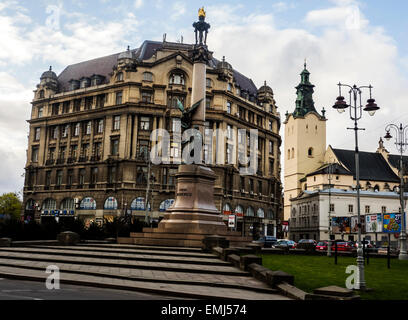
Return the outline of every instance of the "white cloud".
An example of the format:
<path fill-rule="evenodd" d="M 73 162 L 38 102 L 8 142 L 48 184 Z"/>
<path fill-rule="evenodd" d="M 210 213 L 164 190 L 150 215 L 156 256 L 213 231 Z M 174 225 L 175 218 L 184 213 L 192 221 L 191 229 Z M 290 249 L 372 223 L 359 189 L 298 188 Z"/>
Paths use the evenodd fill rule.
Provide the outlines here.
<path fill-rule="evenodd" d="M 135 0 L 134 5 L 135 9 L 138 9 L 142 7 L 143 5 L 143 0 Z"/>
<path fill-rule="evenodd" d="M 282 1 L 277 2 L 272 4 L 272 8 L 277 12 L 283 12 L 288 10 L 291 9 L 295 8 L 295 4 Z"/>
<path fill-rule="evenodd" d="M 13 77 L 4 72 L 0 72 L 0 111 L 1 115 L 0 120 L 0 158 L 2 159 L 0 169 L 0 194 L 5 192 L 18 191 L 22 188 L 24 181 L 21 175 L 24 171 L 26 156 L 28 125 L 26 121 L 30 116 L 30 101 L 33 96 L 32 90 L 26 88 Z"/>
<path fill-rule="evenodd" d="M 173 4 L 172 8 L 172 12 L 173 12 L 170 17 L 172 21 L 173 20 L 177 20 L 180 17 L 185 14 L 186 10 L 186 6 L 185 3 L 181 2 L 177 2 Z"/>
<path fill-rule="evenodd" d="M 340 115 L 331 108 L 338 94 L 338 89 L 336 85 L 339 81 L 350 84 L 366 85 L 370 83 L 374 86 L 373 95 L 381 109 L 373 118 L 366 113 L 358 124 L 367 130 L 359 132 L 360 148 L 367 151 L 375 151 L 379 137 L 384 135 L 384 129 L 387 123 L 400 120 L 407 122 L 408 116 L 404 103 L 408 98 L 407 90 L 408 80 L 398 67 L 399 57 L 395 42 L 385 32 L 381 27 L 372 27 L 364 17 L 364 28 L 350 30 L 346 27 L 340 27 L 341 19 L 334 24 L 328 22 L 323 13 L 341 13 L 344 20 L 347 12 L 343 7 L 328 8 L 327 11 L 313 11 L 306 14 L 305 23 L 312 21 L 321 27 L 317 36 L 306 28 L 290 29 L 283 29 L 275 27 L 273 14 L 251 15 L 242 18 L 234 12 L 233 8 L 220 7 L 222 8 L 210 7 L 208 11 L 208 20 L 213 22 L 213 17 L 224 17 L 220 19 L 214 19 L 208 41 L 210 47 L 219 59 L 223 54 L 234 68 L 253 79 L 259 88 L 265 79 L 273 89 L 283 123 L 285 111 L 293 112 L 295 107 L 296 91 L 294 87 L 299 83 L 304 60 L 307 58 L 312 83 L 316 85 L 314 97 L 316 109 L 320 112 L 323 107 L 327 110 L 327 143 L 339 148 L 354 149 L 354 136 L 352 131 L 345 129 L 353 125 L 347 114 Z M 363 95 L 364 106 L 369 94 L 365 91 Z M 390 144 L 389 151 L 396 153 Z"/>

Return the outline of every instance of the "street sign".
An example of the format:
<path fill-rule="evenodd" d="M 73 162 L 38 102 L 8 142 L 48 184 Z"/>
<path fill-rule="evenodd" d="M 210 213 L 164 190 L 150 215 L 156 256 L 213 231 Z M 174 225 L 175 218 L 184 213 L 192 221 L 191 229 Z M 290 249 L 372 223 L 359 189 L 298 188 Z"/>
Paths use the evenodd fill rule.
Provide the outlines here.
<path fill-rule="evenodd" d="M 228 223 L 228 227 L 231 228 L 235 228 L 236 226 L 236 216 L 234 215 L 229 215 Z"/>

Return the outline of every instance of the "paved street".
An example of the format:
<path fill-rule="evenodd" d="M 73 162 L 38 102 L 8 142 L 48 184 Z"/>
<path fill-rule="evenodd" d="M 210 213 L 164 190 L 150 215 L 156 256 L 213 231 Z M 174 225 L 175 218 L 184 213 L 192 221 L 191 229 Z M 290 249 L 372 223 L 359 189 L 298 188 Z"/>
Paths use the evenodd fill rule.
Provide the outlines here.
<path fill-rule="evenodd" d="M 171 297 L 153 294 L 148 294 L 131 291 L 117 290 L 101 288 L 96 288 L 64 284 L 61 285 L 59 290 L 49 290 L 45 288 L 45 283 L 30 281 L 13 280 L 0 278 L 0 300 L 160 300 L 175 299 Z"/>

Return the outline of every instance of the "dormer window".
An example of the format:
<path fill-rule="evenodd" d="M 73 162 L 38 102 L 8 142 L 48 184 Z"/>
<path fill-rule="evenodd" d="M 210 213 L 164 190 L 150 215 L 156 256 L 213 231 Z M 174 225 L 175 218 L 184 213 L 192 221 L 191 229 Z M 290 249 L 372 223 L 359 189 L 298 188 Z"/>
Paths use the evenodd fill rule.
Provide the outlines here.
<path fill-rule="evenodd" d="M 69 81 L 70 85 L 70 89 L 71 91 L 79 89 L 80 85 L 80 82 L 77 80 L 71 80 Z"/>
<path fill-rule="evenodd" d="M 80 84 L 80 88 L 84 88 L 89 87 L 90 83 L 90 79 L 88 78 L 83 78 L 82 80 L 81 78 Z"/>
<path fill-rule="evenodd" d="M 232 91 L 232 87 L 231 83 L 228 83 L 227 89 L 230 93 Z"/>
<path fill-rule="evenodd" d="M 123 81 L 124 79 L 124 77 L 123 72 L 119 72 L 116 77 L 116 80 L 119 81 Z"/>
<path fill-rule="evenodd" d="M 241 92 L 240 88 L 236 88 L 236 94 L 239 95 L 241 94 Z"/>
<path fill-rule="evenodd" d="M 144 72 L 143 75 L 143 81 L 153 82 L 153 74 L 149 72 Z"/>
<path fill-rule="evenodd" d="M 180 73 L 174 73 L 172 74 L 171 75 L 169 81 L 170 84 L 183 85 L 185 85 L 185 78 L 184 74 Z"/>

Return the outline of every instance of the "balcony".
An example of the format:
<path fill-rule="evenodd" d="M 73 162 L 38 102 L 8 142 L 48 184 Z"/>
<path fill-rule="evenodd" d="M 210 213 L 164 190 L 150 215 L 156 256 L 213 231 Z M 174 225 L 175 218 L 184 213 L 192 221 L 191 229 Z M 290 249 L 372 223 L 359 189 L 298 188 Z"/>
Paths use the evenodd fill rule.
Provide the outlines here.
<path fill-rule="evenodd" d="M 53 159 L 49 159 L 47 160 L 46 161 L 46 165 L 54 165 L 55 164 L 55 160 Z"/>
<path fill-rule="evenodd" d="M 76 158 L 71 157 L 67 159 L 67 163 L 70 164 L 75 162 L 76 160 Z"/>
<path fill-rule="evenodd" d="M 101 160 L 101 156 L 99 155 L 94 155 L 96 156 L 92 156 L 90 159 L 90 161 L 96 162 L 94 161 L 100 161 Z"/>
<path fill-rule="evenodd" d="M 88 161 L 88 157 L 86 156 L 82 156 L 81 158 L 80 156 L 78 162 L 87 162 Z"/>
<path fill-rule="evenodd" d="M 64 164 L 65 162 L 65 158 L 61 158 L 57 159 L 57 162 L 55 163 L 60 164 Z"/>

